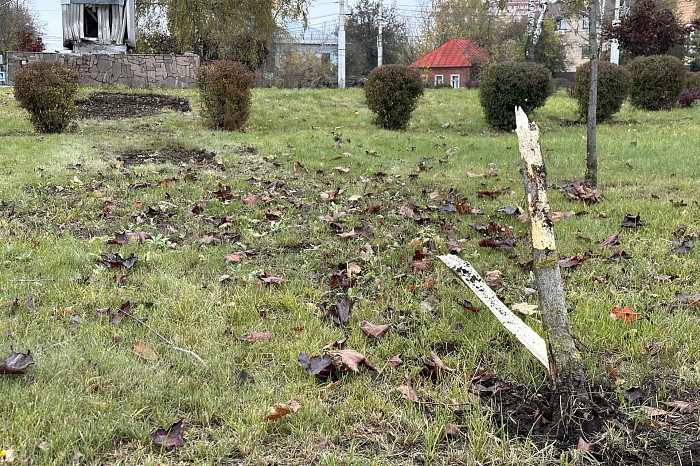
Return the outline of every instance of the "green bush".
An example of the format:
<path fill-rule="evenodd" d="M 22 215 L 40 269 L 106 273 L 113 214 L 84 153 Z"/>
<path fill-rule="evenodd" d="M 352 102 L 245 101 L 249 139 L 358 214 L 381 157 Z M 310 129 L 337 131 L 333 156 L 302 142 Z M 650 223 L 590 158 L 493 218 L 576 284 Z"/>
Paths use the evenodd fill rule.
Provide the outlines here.
<path fill-rule="evenodd" d="M 418 100 L 424 91 L 424 83 L 418 70 L 400 65 L 386 65 L 374 69 L 368 77 L 364 85 L 367 107 L 376 114 L 375 122 L 379 127 L 394 130 L 405 129 L 408 125 L 412 112 L 417 106 Z"/>
<path fill-rule="evenodd" d="M 598 61 L 598 83 L 596 117 L 598 122 L 610 119 L 614 113 L 619 111 L 629 92 L 629 77 L 625 68 L 609 62 Z M 574 96 L 577 100 L 581 117 L 586 121 L 588 114 L 590 76 L 590 62 L 586 62 L 578 67 L 575 74 Z"/>
<path fill-rule="evenodd" d="M 243 127 L 249 116 L 251 97 L 251 89 L 254 79 L 253 75 L 246 66 L 240 63 L 227 60 L 217 60 L 200 67 L 197 75 L 196 82 L 200 94 L 202 105 L 202 113 L 212 127 L 216 129 L 237 130 Z"/>
<path fill-rule="evenodd" d="M 20 106 L 28 111 L 30 115 L 30 120 L 36 131 L 43 133 L 62 133 L 76 117 L 76 110 L 73 98 L 79 86 L 79 74 L 75 71 L 61 66 L 57 64 L 38 61 L 29 63 L 19 68 L 14 78 L 14 95 Z"/>
<path fill-rule="evenodd" d="M 553 87 L 550 72 L 542 65 L 531 62 L 517 62 L 511 61 L 491 64 L 484 71 L 480 85 L 480 100 L 487 124 L 495 129 L 510 130 L 516 128 L 515 114 L 514 110 L 516 106 L 522 107 L 526 114 L 530 114 L 533 110 L 544 105 L 548 97 L 553 91 Z"/>
<path fill-rule="evenodd" d="M 678 102 L 678 98 L 685 86 L 685 79 L 686 71 L 681 60 L 675 57 L 664 55 L 654 55 L 650 56 L 640 56 L 631 61 L 627 66 L 630 77 L 630 95 L 632 105 L 639 108 L 652 111 L 671 108 Z"/>
<path fill-rule="evenodd" d="M 700 72 L 690 72 L 687 74 L 686 83 L 686 87 L 693 90 L 700 91 Z"/>

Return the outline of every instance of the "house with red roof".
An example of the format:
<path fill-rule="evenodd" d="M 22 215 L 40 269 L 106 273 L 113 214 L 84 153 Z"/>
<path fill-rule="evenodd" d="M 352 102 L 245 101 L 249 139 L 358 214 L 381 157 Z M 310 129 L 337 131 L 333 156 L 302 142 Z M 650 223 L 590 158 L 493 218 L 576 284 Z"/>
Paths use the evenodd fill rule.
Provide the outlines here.
<path fill-rule="evenodd" d="M 419 68 L 427 85 L 436 86 L 447 84 L 454 88 L 469 87 L 478 80 L 480 69 L 489 59 L 488 52 L 475 41 L 466 39 L 452 39 L 409 65 L 410 67 Z"/>

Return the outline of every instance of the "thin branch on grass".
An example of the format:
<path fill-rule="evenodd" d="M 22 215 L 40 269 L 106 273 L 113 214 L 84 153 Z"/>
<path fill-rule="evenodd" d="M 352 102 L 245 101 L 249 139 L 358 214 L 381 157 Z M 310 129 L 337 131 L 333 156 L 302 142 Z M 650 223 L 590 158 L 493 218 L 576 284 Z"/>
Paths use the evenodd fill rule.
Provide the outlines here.
<path fill-rule="evenodd" d="M 145 327 L 151 331 L 157 336 L 165 343 L 175 350 L 183 352 L 191 355 L 195 357 L 201 364 L 206 366 L 206 362 L 202 358 L 192 351 L 176 346 L 171 340 L 165 337 L 158 332 L 150 326 L 140 319 L 134 316 L 125 310 L 119 310 L 124 314 Z"/>

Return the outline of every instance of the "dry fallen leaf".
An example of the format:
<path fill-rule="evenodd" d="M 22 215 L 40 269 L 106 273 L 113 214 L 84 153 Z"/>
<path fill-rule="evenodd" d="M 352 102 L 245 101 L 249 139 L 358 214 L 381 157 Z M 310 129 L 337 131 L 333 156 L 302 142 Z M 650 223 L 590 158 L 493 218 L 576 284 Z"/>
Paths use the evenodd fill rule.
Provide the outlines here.
<path fill-rule="evenodd" d="M 268 420 L 272 420 L 280 418 L 289 414 L 297 412 L 301 406 L 296 400 L 293 400 L 288 403 L 290 404 L 280 403 L 275 405 L 269 408 L 269 413 L 266 419 Z"/>
<path fill-rule="evenodd" d="M 537 313 L 538 305 L 529 304 L 525 302 L 514 304 L 511 307 L 512 310 L 521 313 L 525 315 L 533 315 Z"/>
<path fill-rule="evenodd" d="M 610 311 L 611 318 L 617 319 L 624 318 L 625 323 L 629 323 L 633 321 L 643 317 L 642 314 L 634 313 L 628 306 L 624 306 L 622 311 L 620 311 L 620 307 L 617 306 Z"/>
<path fill-rule="evenodd" d="M 243 341 L 254 342 L 267 342 L 271 336 L 271 332 L 251 332 L 250 334 L 239 337 L 239 340 Z"/>
<path fill-rule="evenodd" d="M 402 397 L 410 401 L 417 403 L 419 402 L 419 398 L 413 389 L 410 385 L 403 385 L 396 388 L 396 390 L 400 393 Z"/>
<path fill-rule="evenodd" d="M 641 406 L 640 409 L 644 412 L 650 417 L 661 416 L 669 414 L 671 414 L 667 411 L 659 408 L 655 408 L 646 406 Z"/>
<path fill-rule="evenodd" d="M 388 365 L 393 368 L 397 368 L 404 364 L 400 357 L 400 354 L 398 354 L 393 357 L 387 361 Z"/>
<path fill-rule="evenodd" d="M 678 409 L 678 412 L 682 414 L 692 414 L 694 410 L 694 405 L 692 402 L 680 401 L 672 401 L 668 402 L 662 402 L 666 407 L 673 409 Z"/>
<path fill-rule="evenodd" d="M 184 423 L 184 417 L 183 417 L 167 429 L 159 429 L 151 434 L 151 439 L 154 445 L 158 447 L 164 447 L 169 450 L 183 445 Z"/>
<path fill-rule="evenodd" d="M 379 325 L 371 323 L 368 321 L 361 327 L 361 331 L 366 335 L 375 338 L 379 338 L 383 336 L 390 328 L 393 324 L 387 324 Z"/>
<path fill-rule="evenodd" d="M 28 350 L 26 354 L 15 352 L 13 347 L 11 345 L 11 353 L 0 366 L 0 374 L 22 374 L 26 373 L 27 367 L 35 363 L 30 351 Z"/>
<path fill-rule="evenodd" d="M 353 371 L 359 373 L 359 365 L 361 364 L 368 368 L 368 369 L 376 372 L 376 368 L 367 360 L 365 356 L 358 352 L 350 349 L 340 350 L 329 353 L 334 356 L 339 356 L 343 364 Z"/>
<path fill-rule="evenodd" d="M 149 345 L 141 342 L 134 343 L 134 348 L 133 350 L 136 355 L 141 358 L 149 362 L 153 362 L 157 361 L 158 357 L 153 348 Z"/>

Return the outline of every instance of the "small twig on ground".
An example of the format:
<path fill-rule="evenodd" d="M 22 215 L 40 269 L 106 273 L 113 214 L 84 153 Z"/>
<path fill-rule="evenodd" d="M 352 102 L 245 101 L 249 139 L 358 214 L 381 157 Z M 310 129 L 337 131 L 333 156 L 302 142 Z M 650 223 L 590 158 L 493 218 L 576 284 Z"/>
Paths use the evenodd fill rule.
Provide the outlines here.
<path fill-rule="evenodd" d="M 145 327 L 151 331 L 157 336 L 165 343 L 175 350 L 183 352 L 189 354 L 193 356 L 201 363 L 206 366 L 206 362 L 198 355 L 192 351 L 176 346 L 171 340 L 165 337 L 158 332 L 150 326 L 140 319 L 134 316 L 125 310 L 119 310 L 124 314 Z"/>

